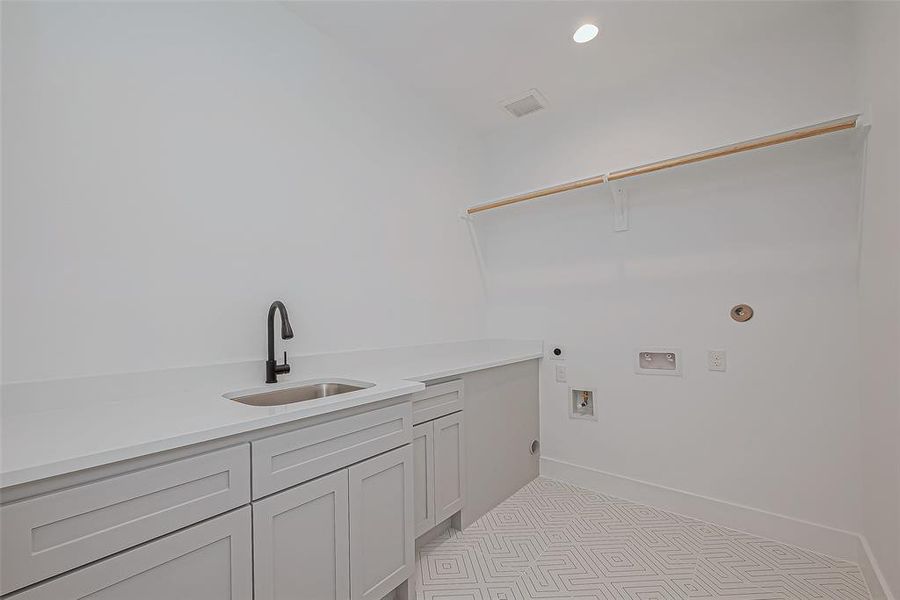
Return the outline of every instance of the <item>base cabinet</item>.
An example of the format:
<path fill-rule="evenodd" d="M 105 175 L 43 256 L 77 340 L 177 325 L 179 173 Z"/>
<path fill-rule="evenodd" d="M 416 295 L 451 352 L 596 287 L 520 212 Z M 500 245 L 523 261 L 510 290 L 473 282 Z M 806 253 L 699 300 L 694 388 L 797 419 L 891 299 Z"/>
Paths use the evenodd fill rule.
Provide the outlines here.
<path fill-rule="evenodd" d="M 351 596 L 352 600 L 380 600 L 412 575 L 414 566 L 413 469 L 412 448 L 408 445 L 349 467 Z"/>
<path fill-rule="evenodd" d="M 348 489 L 348 471 L 345 469 L 253 503 L 254 583 L 255 600 L 299 600 L 305 598 L 320 600 L 350 600 L 350 545 Z"/>
<path fill-rule="evenodd" d="M 452 526 L 464 528 L 537 475 L 538 457 L 527 452 L 538 433 L 538 370 L 536 360 L 466 373 L 464 381 L 444 381 L 384 406 L 269 436 L 254 433 L 223 449 L 221 440 L 194 451 L 181 449 L 33 483 L 0 494 L 2 600 L 157 600 L 165 598 L 192 600 L 380 600 L 399 587 L 401 596 L 414 597 L 414 540 L 453 517 Z"/>
<path fill-rule="evenodd" d="M 416 425 L 413 429 L 414 482 L 415 498 L 414 510 L 415 518 L 415 536 L 420 536 L 461 510 L 465 500 L 465 483 L 464 410 Z"/>
<path fill-rule="evenodd" d="M 252 600 L 251 507 L 244 507 L 55 578 L 4 598 L 8 600 L 79 600 L 87 598 L 94 600 L 158 600 L 164 598 L 199 600 Z"/>
<path fill-rule="evenodd" d="M 380 600 L 413 574 L 414 555 L 412 470 L 413 466 L 411 446 L 407 445 L 336 472 L 253 502 L 254 586 L 255 600 Z"/>

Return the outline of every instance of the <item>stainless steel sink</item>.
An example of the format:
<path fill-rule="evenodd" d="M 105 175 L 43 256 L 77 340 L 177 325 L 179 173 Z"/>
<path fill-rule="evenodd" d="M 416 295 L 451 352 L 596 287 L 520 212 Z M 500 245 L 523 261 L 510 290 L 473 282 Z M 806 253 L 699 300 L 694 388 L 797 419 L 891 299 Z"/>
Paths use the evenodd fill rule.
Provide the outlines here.
<path fill-rule="evenodd" d="M 245 404 L 255 406 L 276 406 L 319 399 L 326 397 L 357 391 L 373 386 L 373 383 L 354 381 L 340 381 L 336 382 L 328 381 L 269 390 L 256 390 L 228 393 L 223 397 Z"/>

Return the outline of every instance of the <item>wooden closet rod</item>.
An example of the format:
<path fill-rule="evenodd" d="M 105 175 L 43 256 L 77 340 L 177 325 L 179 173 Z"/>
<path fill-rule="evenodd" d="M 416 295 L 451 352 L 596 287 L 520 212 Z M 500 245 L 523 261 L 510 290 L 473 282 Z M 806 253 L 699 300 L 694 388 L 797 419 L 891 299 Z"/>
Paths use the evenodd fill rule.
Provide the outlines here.
<path fill-rule="evenodd" d="M 848 129 L 856 126 L 859 115 L 853 115 L 847 117 L 802 128 L 737 143 L 627 169 L 612 172 L 607 175 L 599 175 L 538 190 L 467 208 L 467 214 L 472 214 L 576 189 L 595 185 L 670 168 L 766 147 Z"/>

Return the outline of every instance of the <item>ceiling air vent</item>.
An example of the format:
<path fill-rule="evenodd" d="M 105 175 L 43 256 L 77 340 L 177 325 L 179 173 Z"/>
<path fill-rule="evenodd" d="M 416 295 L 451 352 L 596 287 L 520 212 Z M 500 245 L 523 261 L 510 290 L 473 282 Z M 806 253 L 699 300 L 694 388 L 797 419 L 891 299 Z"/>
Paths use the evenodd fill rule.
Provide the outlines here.
<path fill-rule="evenodd" d="M 532 89 L 514 98 L 501 103 L 502 108 L 513 116 L 517 118 L 536 112 L 547 107 L 547 101 L 537 89 Z"/>

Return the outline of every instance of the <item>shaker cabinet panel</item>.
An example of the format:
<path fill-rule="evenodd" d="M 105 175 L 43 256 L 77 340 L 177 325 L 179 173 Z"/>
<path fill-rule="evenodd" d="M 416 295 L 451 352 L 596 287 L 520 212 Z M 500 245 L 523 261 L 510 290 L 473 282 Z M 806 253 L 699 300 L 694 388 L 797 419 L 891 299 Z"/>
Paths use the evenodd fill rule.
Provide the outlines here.
<path fill-rule="evenodd" d="M 348 470 L 340 471 L 295 487 L 253 503 L 254 577 L 255 600 L 350 600 Z"/>
<path fill-rule="evenodd" d="M 434 478 L 435 522 L 439 523 L 460 510 L 464 504 L 465 490 L 464 413 L 459 412 L 433 420 L 434 458 Z"/>
<path fill-rule="evenodd" d="M 349 467 L 351 598 L 355 600 L 379 600 L 412 575 L 414 564 L 413 467 L 413 455 L 411 446 L 407 445 Z"/>
<path fill-rule="evenodd" d="M 420 424 L 463 409 L 464 397 L 464 388 L 462 380 L 454 380 L 447 382 L 429 385 L 422 391 L 412 394 L 413 424 Z"/>
<path fill-rule="evenodd" d="M 434 462 L 433 421 L 414 426 L 412 447 L 413 451 L 414 485 L 414 505 L 415 535 L 418 536 L 428 531 L 436 525 L 434 507 Z"/>
<path fill-rule="evenodd" d="M 164 537 L 8 596 L 5 600 L 157 600 L 165 598 L 199 600 L 252 600 L 251 520 L 249 507 L 244 507 Z"/>
<path fill-rule="evenodd" d="M 412 411 L 408 402 L 345 417 L 252 442 L 252 491 L 254 500 L 347 466 L 368 457 L 409 443 L 412 431 Z"/>
<path fill-rule="evenodd" d="M 250 494 L 250 451 L 248 443 L 109 477 L 3 505 L 0 509 L 4 532 L 0 541 L 0 565 L 3 571 L 0 593 L 6 593 L 64 572 L 248 503 Z"/>

